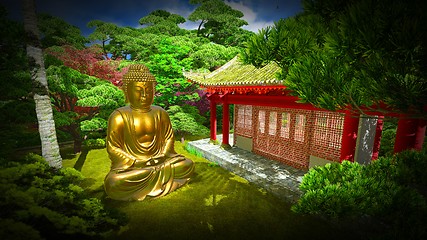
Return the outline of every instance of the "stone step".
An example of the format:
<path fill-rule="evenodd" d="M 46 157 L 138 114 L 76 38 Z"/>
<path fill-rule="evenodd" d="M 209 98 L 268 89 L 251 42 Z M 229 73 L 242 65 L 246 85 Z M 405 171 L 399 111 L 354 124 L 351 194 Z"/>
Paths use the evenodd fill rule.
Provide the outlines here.
<path fill-rule="evenodd" d="M 242 149 L 235 147 L 226 150 L 217 145 L 209 143 L 209 139 L 203 139 L 195 141 L 189 142 L 188 145 L 194 148 L 201 153 L 204 158 L 212 162 L 214 162 L 225 169 L 238 175 L 266 190 L 279 198 L 289 202 L 295 202 L 301 195 L 301 191 L 299 190 L 299 186 L 306 171 L 299 170 L 277 161 L 271 160 Z M 222 136 L 218 135 L 217 139 L 221 142 Z M 230 135 L 230 142 L 232 142 L 232 135 Z"/>

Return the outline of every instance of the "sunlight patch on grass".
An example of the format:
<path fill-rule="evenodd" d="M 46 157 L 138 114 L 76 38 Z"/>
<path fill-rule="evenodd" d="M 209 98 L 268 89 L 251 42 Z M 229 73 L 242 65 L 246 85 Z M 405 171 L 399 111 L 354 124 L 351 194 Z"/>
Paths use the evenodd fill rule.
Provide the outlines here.
<path fill-rule="evenodd" d="M 229 179 L 232 180 L 239 182 L 240 183 L 246 184 L 249 184 L 249 181 L 237 175 L 235 175 L 231 178 Z"/>
<path fill-rule="evenodd" d="M 211 233 L 215 232 L 214 231 L 214 229 L 213 225 L 208 222 L 207 221 L 208 228 Z"/>
<path fill-rule="evenodd" d="M 264 195 L 268 194 L 267 193 L 267 191 L 263 188 L 258 188 L 258 191 L 262 193 Z"/>
<path fill-rule="evenodd" d="M 218 205 L 221 200 L 228 197 L 227 195 L 213 194 L 211 195 L 207 198 L 205 200 L 205 206 L 214 206 Z"/>
<path fill-rule="evenodd" d="M 120 235 L 124 233 L 125 232 L 129 231 L 130 229 L 129 225 L 127 225 L 120 227 L 120 228 L 117 234 Z"/>

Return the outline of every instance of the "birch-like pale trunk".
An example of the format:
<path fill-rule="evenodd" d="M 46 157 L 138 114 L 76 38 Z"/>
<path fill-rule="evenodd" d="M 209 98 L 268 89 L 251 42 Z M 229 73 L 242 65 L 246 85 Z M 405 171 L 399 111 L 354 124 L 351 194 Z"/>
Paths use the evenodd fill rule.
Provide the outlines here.
<path fill-rule="evenodd" d="M 37 24 L 37 20 L 34 0 L 22 0 L 23 8 L 24 24 L 27 40 L 26 50 L 29 61 L 29 65 L 34 88 L 34 98 L 40 136 L 42 149 L 42 155 L 46 160 L 50 166 L 58 169 L 62 167 L 62 159 L 59 151 L 59 147 L 56 134 L 55 123 L 53 117 L 53 112 L 48 90 L 48 86 L 44 64 L 43 54 Z"/>

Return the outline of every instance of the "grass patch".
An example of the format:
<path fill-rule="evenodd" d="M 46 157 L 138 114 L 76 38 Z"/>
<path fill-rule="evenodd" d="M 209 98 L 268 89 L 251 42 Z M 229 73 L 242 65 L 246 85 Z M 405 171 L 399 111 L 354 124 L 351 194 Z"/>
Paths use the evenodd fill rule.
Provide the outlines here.
<path fill-rule="evenodd" d="M 203 157 L 203 153 L 198 150 L 192 146 L 186 143 L 183 148 L 185 149 L 185 151 L 197 157 Z"/>
<path fill-rule="evenodd" d="M 125 213 L 129 219 L 129 223 L 110 239 L 252 239 L 350 239 L 353 235 L 340 228 L 320 219 L 307 216 L 298 215 L 290 211 L 290 205 L 282 201 L 242 178 L 220 167 L 209 167 L 210 162 L 203 158 L 188 153 L 181 142 L 176 141 L 175 146 L 176 151 L 195 162 L 196 168 L 192 178 L 187 185 L 159 199 L 152 200 L 148 199 L 141 202 L 131 202 L 115 201 L 106 197 L 103 188 L 103 182 L 105 175 L 109 172 L 110 162 L 105 149 L 89 150 L 83 158 L 80 154 L 64 161 L 63 165 L 69 167 L 80 166 L 82 174 L 87 177 L 87 187 L 92 191 L 93 195 L 101 199 L 109 207 L 115 208 Z"/>

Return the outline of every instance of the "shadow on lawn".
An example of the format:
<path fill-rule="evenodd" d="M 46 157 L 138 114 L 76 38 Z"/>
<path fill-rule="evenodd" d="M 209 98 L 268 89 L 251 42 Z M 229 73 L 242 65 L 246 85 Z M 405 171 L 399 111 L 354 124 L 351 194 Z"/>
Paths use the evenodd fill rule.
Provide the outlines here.
<path fill-rule="evenodd" d="M 81 171 L 84 164 L 86 160 L 87 156 L 89 152 L 90 151 L 86 148 L 83 148 L 78 159 L 74 165 L 74 168 L 79 171 Z"/>
<path fill-rule="evenodd" d="M 321 219 L 294 214 L 290 209 L 290 204 L 284 202 L 251 183 L 222 168 L 213 166 L 205 162 L 196 162 L 196 170 L 189 184 L 159 199 L 149 199 L 139 202 L 126 202 L 114 201 L 107 198 L 103 199 L 108 207 L 115 208 L 127 214 L 130 223 L 111 239 L 329 239 L 351 239 L 352 235 Z"/>

